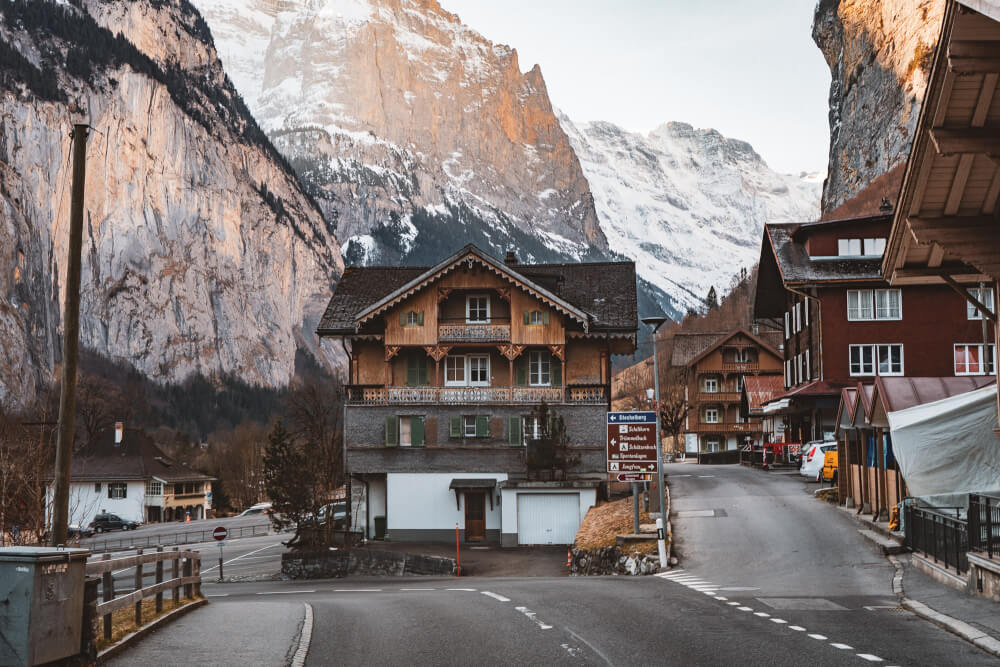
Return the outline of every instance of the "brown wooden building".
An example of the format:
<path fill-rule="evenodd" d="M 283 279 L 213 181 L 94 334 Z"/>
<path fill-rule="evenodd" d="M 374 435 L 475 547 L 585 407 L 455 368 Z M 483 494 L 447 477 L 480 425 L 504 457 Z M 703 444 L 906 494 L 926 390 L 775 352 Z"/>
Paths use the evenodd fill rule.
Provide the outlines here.
<path fill-rule="evenodd" d="M 760 441 L 762 434 L 761 419 L 744 416 L 741 412 L 741 402 L 744 379 L 748 376 L 780 375 L 782 371 L 782 353 L 763 338 L 742 328 L 723 333 L 675 333 L 671 365 L 686 367 L 688 381 L 687 394 L 690 408 L 684 430 L 685 452 L 695 454 L 707 454 L 726 451 L 734 451 L 749 440 Z"/>
<path fill-rule="evenodd" d="M 505 545 L 572 542 L 580 518 L 593 503 L 598 485 L 606 479 L 605 414 L 610 405 L 611 356 L 635 351 L 637 322 L 635 269 L 631 262 L 564 264 L 520 264 L 511 253 L 503 263 L 470 245 L 433 267 L 403 268 L 367 267 L 347 269 L 317 330 L 320 336 L 341 339 L 350 358 L 345 427 L 348 471 L 363 494 L 352 499 L 361 528 L 375 537 L 386 531 L 395 539 L 452 540 L 457 522 L 465 539 L 500 542 Z M 563 418 L 576 464 L 546 479 L 527 453 L 531 442 L 540 438 L 546 428 L 531 413 L 543 402 Z"/>

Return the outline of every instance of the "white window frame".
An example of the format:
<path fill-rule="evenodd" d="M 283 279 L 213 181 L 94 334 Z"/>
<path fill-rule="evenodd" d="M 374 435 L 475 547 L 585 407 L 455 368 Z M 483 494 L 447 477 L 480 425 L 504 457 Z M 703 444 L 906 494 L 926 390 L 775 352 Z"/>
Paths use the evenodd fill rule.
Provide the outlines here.
<path fill-rule="evenodd" d="M 996 355 L 995 344 L 989 344 L 985 346 L 981 343 L 972 343 L 968 344 L 954 344 L 953 361 L 955 376 L 983 376 L 996 374 Z M 970 348 L 975 348 L 979 351 L 977 364 L 980 370 L 976 371 L 969 371 L 969 357 L 968 353 Z M 955 358 L 959 350 L 964 348 L 965 363 L 966 371 L 960 372 Z M 988 364 L 992 369 L 985 368 Z"/>
<path fill-rule="evenodd" d="M 802 302 L 803 304 L 803 328 L 807 328 L 809 325 L 809 305 L 808 298 Z"/>
<path fill-rule="evenodd" d="M 900 289 L 896 288 L 889 289 L 867 289 L 847 290 L 846 295 L 847 315 L 848 321 L 902 321 L 902 294 Z M 891 309 L 889 305 L 895 294 L 895 307 Z M 852 309 L 852 294 L 856 303 Z"/>
<path fill-rule="evenodd" d="M 792 311 L 793 315 L 793 332 L 797 333 L 801 330 L 800 307 L 800 303 L 796 303 L 794 306 Z"/>
<path fill-rule="evenodd" d="M 874 302 L 874 319 L 882 321 L 897 321 L 902 320 L 902 297 L 900 289 L 876 289 L 873 294 Z M 893 310 L 885 304 L 890 303 L 891 298 L 894 294 L 896 298 L 895 309 Z M 880 296 L 883 302 L 880 306 Z M 883 311 L 888 311 L 883 315 Z"/>
<path fill-rule="evenodd" d="M 489 355 L 473 354 L 466 356 L 466 377 L 468 382 L 468 386 L 481 387 L 490 386 L 491 371 L 490 364 L 490 359 Z M 485 360 L 485 380 L 473 380 L 473 360 L 481 361 Z"/>
<path fill-rule="evenodd" d="M 847 306 L 847 315 L 848 321 L 871 321 L 875 319 L 873 289 L 859 289 L 857 290 L 847 290 L 846 294 Z M 852 308 L 851 304 L 852 294 L 855 295 L 856 305 L 852 313 Z M 864 309 L 867 304 L 867 311 Z"/>
<path fill-rule="evenodd" d="M 876 368 L 878 376 L 900 376 L 904 375 L 904 369 L 903 344 L 876 344 Z M 891 348 L 899 347 L 899 367 L 898 371 L 891 370 L 883 372 L 881 368 L 883 359 L 883 353 L 889 353 Z M 890 361 L 891 364 L 891 356 Z"/>
<path fill-rule="evenodd" d="M 528 382 L 529 386 L 551 386 L 551 357 L 550 353 L 542 351 L 529 351 L 528 378 Z"/>
<path fill-rule="evenodd" d="M 398 442 L 399 446 L 412 446 L 412 421 L 410 416 L 399 416 L 397 421 L 399 432 Z M 404 439 L 404 424 L 405 426 L 405 442 Z"/>
<path fill-rule="evenodd" d="M 147 480 L 146 485 L 145 495 L 158 497 L 163 495 L 163 486 L 162 482 L 155 480 Z"/>
<path fill-rule="evenodd" d="M 110 499 L 127 499 L 127 482 L 110 482 L 107 486 L 107 497 Z"/>
<path fill-rule="evenodd" d="M 804 379 L 807 381 L 811 379 L 810 349 L 806 349 L 804 353 Z"/>
<path fill-rule="evenodd" d="M 863 239 L 863 243 L 862 254 L 869 257 L 882 256 L 885 250 L 886 242 L 885 238 L 878 237 L 876 238 L 867 238 Z"/>
<path fill-rule="evenodd" d="M 489 323 L 491 318 L 491 307 L 489 295 L 485 294 L 471 294 L 466 297 L 466 324 L 482 324 Z M 486 311 L 485 319 L 472 319 L 472 300 L 477 300 L 481 299 L 485 301 Z M 478 306 L 476 310 L 480 310 Z"/>
<path fill-rule="evenodd" d="M 786 340 L 790 339 L 791 335 L 791 330 L 790 315 L 789 311 L 784 313 L 785 337 Z"/>
<path fill-rule="evenodd" d="M 539 417 L 525 416 L 522 420 L 522 436 L 525 443 L 530 439 L 540 439 L 542 435 L 541 421 Z"/>
<path fill-rule="evenodd" d="M 468 386 L 468 381 L 469 377 L 467 363 L 464 355 L 447 355 L 445 358 L 445 386 Z M 453 359 L 459 362 L 453 369 L 462 372 L 462 380 L 456 380 L 449 379 L 449 365 Z"/>
<path fill-rule="evenodd" d="M 791 374 L 791 359 L 786 359 L 784 363 L 785 377 L 785 386 L 788 387 L 794 386 L 793 385 Z"/>
<path fill-rule="evenodd" d="M 851 238 L 847 239 L 838 239 L 838 256 L 847 257 L 857 257 L 862 256 L 862 240 L 859 238 Z"/>
<path fill-rule="evenodd" d="M 528 320 L 528 326 L 542 326 L 544 323 L 544 316 L 541 310 L 533 310 L 529 311 Z"/>
<path fill-rule="evenodd" d="M 705 377 L 703 384 L 703 391 L 706 393 L 718 393 L 719 389 L 719 385 L 718 378 L 714 377 Z"/>
<path fill-rule="evenodd" d="M 877 363 L 875 349 L 875 345 L 871 344 L 849 345 L 849 374 L 853 377 L 871 377 L 877 375 Z M 859 352 L 858 370 L 855 370 L 855 363 L 853 357 L 853 353 L 856 348 Z M 870 358 L 866 365 L 864 354 L 865 349 L 869 352 Z"/>
<path fill-rule="evenodd" d="M 994 292 L 992 287 L 985 287 L 981 290 L 977 287 L 967 289 L 968 294 L 975 298 L 988 308 L 992 313 L 994 310 Z M 967 320 L 983 320 L 982 313 L 967 299 L 966 304 Z"/>
<path fill-rule="evenodd" d="M 464 437 L 468 438 L 472 438 L 476 437 L 476 426 L 477 416 L 463 416 L 463 429 Z M 471 431 L 469 430 L 471 425 Z"/>
<path fill-rule="evenodd" d="M 708 408 L 707 407 L 703 409 L 703 423 L 708 424 L 719 424 L 719 409 L 715 407 Z"/>
<path fill-rule="evenodd" d="M 406 322 L 406 327 L 415 326 L 420 326 L 419 319 L 419 312 L 413 310 L 407 311 Z"/>

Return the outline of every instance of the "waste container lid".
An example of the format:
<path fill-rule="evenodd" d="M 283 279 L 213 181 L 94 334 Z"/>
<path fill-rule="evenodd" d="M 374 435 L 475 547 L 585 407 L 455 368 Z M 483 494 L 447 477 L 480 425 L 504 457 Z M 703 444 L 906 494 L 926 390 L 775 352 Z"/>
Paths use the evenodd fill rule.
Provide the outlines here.
<path fill-rule="evenodd" d="M 84 560 L 91 555 L 90 549 L 78 548 L 17 546 L 13 547 L 0 547 L 0 561 L 33 562 L 48 562 L 72 560 Z"/>

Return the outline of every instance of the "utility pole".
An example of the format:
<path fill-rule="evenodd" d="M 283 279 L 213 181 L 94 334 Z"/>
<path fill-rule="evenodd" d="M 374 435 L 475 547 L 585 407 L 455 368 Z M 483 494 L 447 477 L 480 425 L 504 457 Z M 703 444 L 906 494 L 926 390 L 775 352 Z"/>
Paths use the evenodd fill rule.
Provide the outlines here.
<path fill-rule="evenodd" d="M 661 412 L 658 369 L 657 338 L 657 332 L 660 326 L 667 320 L 663 317 L 647 317 L 641 321 L 653 328 L 653 361 L 655 396 L 656 433 L 657 490 L 657 507 L 661 517 L 657 520 L 660 566 L 664 569 L 667 565 L 665 551 L 663 544 L 663 530 L 667 520 L 665 509 L 665 495 L 663 459 L 661 437 Z"/>
<path fill-rule="evenodd" d="M 58 421 L 51 533 L 50 545 L 55 546 L 65 544 L 67 540 L 70 473 L 75 426 L 75 398 L 78 358 L 82 235 L 86 161 L 86 142 L 90 127 L 85 124 L 75 124 L 71 134 L 73 141 L 73 177 L 71 201 L 70 227 L 63 328 L 63 345 L 60 404 Z"/>

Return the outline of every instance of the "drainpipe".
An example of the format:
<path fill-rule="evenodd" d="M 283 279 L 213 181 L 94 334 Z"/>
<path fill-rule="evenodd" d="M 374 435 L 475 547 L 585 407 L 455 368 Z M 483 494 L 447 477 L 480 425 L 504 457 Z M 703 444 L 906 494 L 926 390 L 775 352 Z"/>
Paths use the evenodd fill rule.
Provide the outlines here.
<path fill-rule="evenodd" d="M 367 541 L 369 538 L 368 527 L 370 516 L 370 495 L 369 482 L 362 476 L 360 480 L 364 486 L 366 517 L 364 528 L 364 536 Z M 354 477 L 352 474 L 350 478 Z"/>

